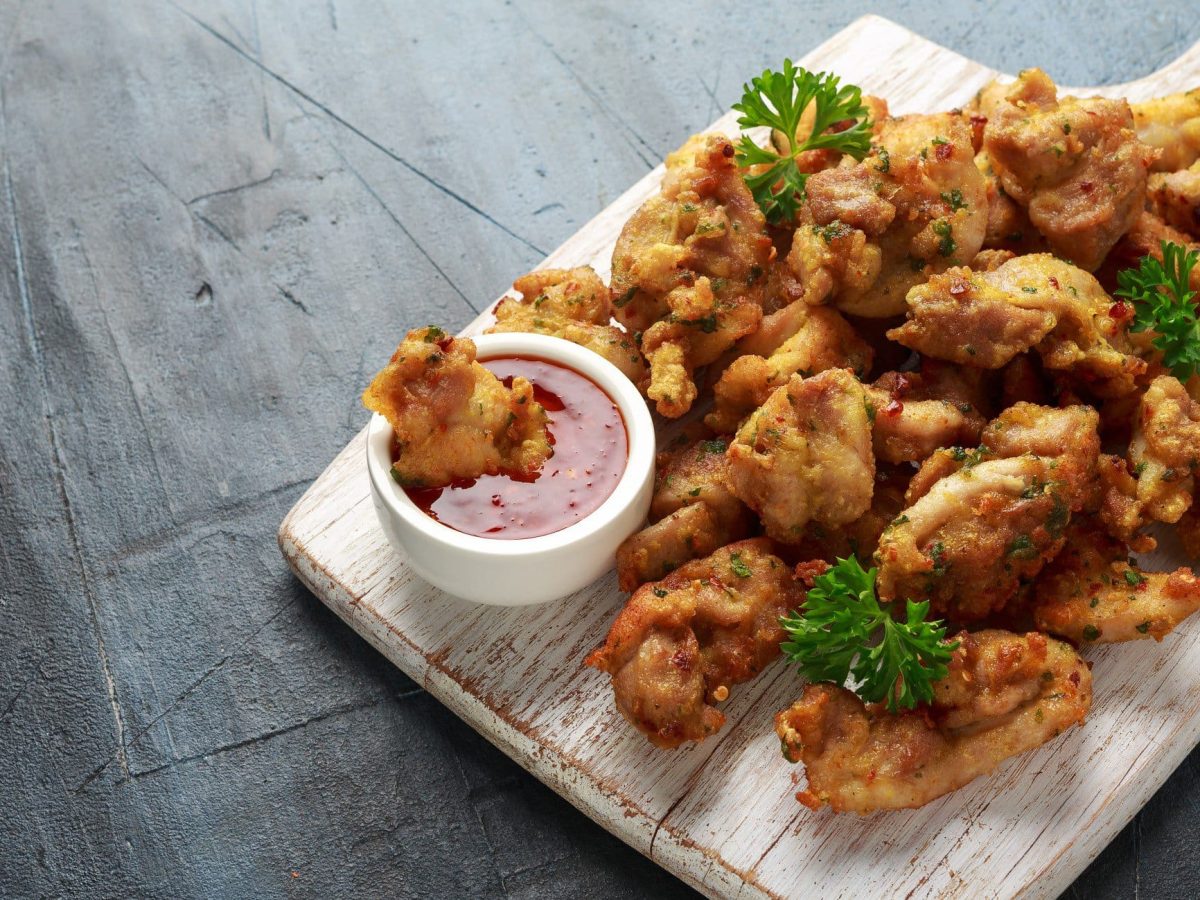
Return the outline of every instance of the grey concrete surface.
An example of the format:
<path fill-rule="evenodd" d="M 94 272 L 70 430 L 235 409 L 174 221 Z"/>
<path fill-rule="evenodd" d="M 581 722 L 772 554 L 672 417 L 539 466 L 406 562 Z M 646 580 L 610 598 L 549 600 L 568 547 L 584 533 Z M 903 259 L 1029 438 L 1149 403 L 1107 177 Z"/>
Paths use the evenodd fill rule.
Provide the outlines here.
<path fill-rule="evenodd" d="M 366 419 L 355 397 L 405 329 L 432 321 L 458 327 L 688 135 L 730 105 L 745 77 L 813 46 L 865 11 L 877 11 L 987 63 L 1011 70 L 1038 63 L 1071 84 L 1123 80 L 1157 68 L 1200 37 L 1196 12 L 1179 3 L 769 3 L 383 2 L 379 0 L 10 0 L 0 7 L 0 671 L 0 897 L 679 897 L 691 891 L 595 826 L 503 757 L 346 629 L 289 575 L 273 540 L 280 516 Z M 1080 897 L 1193 897 L 1200 891 L 1194 824 L 1200 814 L 1200 755 L 1194 754 L 1069 892 Z"/>

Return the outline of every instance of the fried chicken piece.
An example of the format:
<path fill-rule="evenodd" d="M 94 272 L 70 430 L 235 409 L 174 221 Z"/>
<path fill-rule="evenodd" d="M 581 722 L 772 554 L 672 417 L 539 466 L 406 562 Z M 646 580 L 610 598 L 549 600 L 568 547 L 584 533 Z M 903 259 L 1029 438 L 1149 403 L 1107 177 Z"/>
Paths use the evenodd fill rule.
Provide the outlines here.
<path fill-rule="evenodd" d="M 801 559 L 831 562 L 854 555 L 865 566 L 869 566 L 884 529 L 906 508 L 905 495 L 912 473 L 910 467 L 877 464 L 870 508 L 861 516 L 844 526 L 830 527 L 810 522 L 802 538 L 794 547 L 794 555 Z"/>
<path fill-rule="evenodd" d="M 806 303 L 832 303 L 844 312 L 865 317 L 886 317 L 902 312 L 905 293 L 933 273 L 972 259 L 981 247 L 987 223 L 986 181 L 975 165 L 970 124 L 960 114 L 942 113 L 888 119 L 878 124 L 876 145 L 862 162 L 820 172 L 808 178 L 806 199 L 787 261 L 804 286 Z"/>
<path fill-rule="evenodd" d="M 1200 607 L 1200 580 L 1186 566 L 1169 573 L 1144 572 L 1129 561 L 1129 545 L 1108 535 L 1094 520 L 1078 519 L 1067 532 L 1067 542 L 1060 554 L 1046 566 L 1033 585 L 1033 611 L 1038 629 L 1078 643 L 1110 643 L 1152 638 L 1159 640 Z"/>
<path fill-rule="evenodd" d="M 931 457 L 910 483 L 907 498 L 911 504 L 882 534 L 875 559 L 879 569 L 877 584 L 882 599 L 930 599 L 934 612 L 960 624 L 977 621 L 1004 607 L 1061 547 L 1071 514 L 1081 509 L 1088 498 L 1099 452 L 1098 415 L 1088 406 L 1057 409 L 1017 403 L 985 428 L 979 451 L 942 450 Z"/>
<path fill-rule="evenodd" d="M 827 683 L 807 685 L 800 700 L 776 716 L 776 727 L 787 760 L 804 763 L 809 785 L 796 798 L 814 811 L 827 804 L 836 812 L 854 812 L 862 815 L 878 810 L 917 808 L 994 770 L 1004 760 L 1044 744 L 1072 725 L 1082 723 L 1092 699 L 1091 673 L 1086 663 L 1066 644 L 1036 632 L 1023 635 L 989 629 L 974 634 L 960 633 L 947 677 L 936 683 L 934 703 L 909 711 L 890 714 L 882 704 L 869 707 L 850 691 Z"/>
<path fill-rule="evenodd" d="M 1149 179 L 1148 188 L 1147 207 L 1169 225 L 1186 233 L 1193 238 L 1200 238 L 1200 160 L 1188 169 L 1176 172 L 1152 174 Z"/>
<path fill-rule="evenodd" d="M 1151 538 L 1136 538 L 1137 533 L 1148 523 L 1143 512 L 1143 505 L 1137 495 L 1137 481 L 1129 471 L 1123 458 L 1110 454 L 1100 454 L 1097 466 L 1098 478 L 1094 497 L 1085 508 L 1087 512 L 1094 514 L 1111 536 L 1128 543 L 1138 541 L 1140 551 L 1152 550 L 1155 543 Z"/>
<path fill-rule="evenodd" d="M 1044 252 L 1048 250 L 1047 242 L 1030 220 L 1024 208 L 1014 201 L 1005 191 L 987 153 L 981 152 L 975 156 L 975 164 L 984 177 L 987 202 L 987 221 L 983 243 L 984 249 L 996 249 L 1019 253 Z"/>
<path fill-rule="evenodd" d="M 404 486 L 439 487 L 455 481 L 504 472 L 523 477 L 533 476 L 553 453 L 544 408 L 533 399 L 533 387 L 525 378 L 513 378 L 511 389 L 475 360 L 477 347 L 469 338 L 454 338 L 433 326 L 409 332 L 389 361 L 362 394 L 363 405 L 386 417 L 393 429 L 394 475 Z"/>
<path fill-rule="evenodd" d="M 833 368 L 851 368 L 858 376 L 866 373 L 872 363 L 873 351 L 857 334 L 851 325 L 833 308 L 797 305 L 795 312 L 800 320 L 796 331 L 766 358 L 755 355 L 742 356 L 734 360 L 714 386 L 714 408 L 704 422 L 717 433 L 732 433 L 752 411 L 765 403 L 772 391 L 786 383 L 793 374 L 799 373 L 806 377 Z"/>
<path fill-rule="evenodd" d="M 1097 276 L 1106 289 L 1115 290 L 1118 285 L 1118 274 L 1122 269 L 1138 267 L 1143 257 L 1149 255 L 1162 262 L 1162 240 L 1178 244 L 1190 250 L 1200 250 L 1200 243 L 1190 239 L 1188 235 L 1169 225 L 1158 216 L 1148 210 L 1142 212 L 1131 229 L 1113 248 Z M 1200 265 L 1192 270 L 1189 280 L 1189 288 L 1200 292 Z"/>
<path fill-rule="evenodd" d="M 612 308 L 608 289 L 591 267 L 581 267 L 570 270 L 558 269 L 539 270 L 518 278 L 513 286 L 522 298 L 505 297 L 493 310 L 497 322 L 485 333 L 522 332 L 546 334 L 562 338 L 591 350 L 612 363 L 635 384 L 639 384 L 646 375 L 646 363 L 631 337 L 619 328 L 610 324 Z"/>
<path fill-rule="evenodd" d="M 887 372 L 866 389 L 868 400 L 872 404 L 873 442 L 876 459 L 887 463 L 920 462 L 942 447 L 975 445 L 986 421 L 978 407 L 978 392 L 967 381 L 966 377 L 948 366 L 929 360 L 923 364 L 921 373 Z"/>
<path fill-rule="evenodd" d="M 756 330 L 761 319 L 766 270 L 775 252 L 762 215 L 736 165 L 733 144 L 723 135 L 695 135 L 679 150 L 668 156 L 661 192 L 645 202 L 626 223 L 616 243 L 612 263 L 612 293 L 616 317 L 629 332 L 642 332 L 641 348 L 651 368 L 645 392 L 662 414 L 674 418 L 688 412 L 697 394 L 693 370 L 715 361 L 739 338 Z"/>
<path fill-rule="evenodd" d="M 1095 271 L 1114 244 L 1131 226 L 1144 205 L 1148 169 L 1158 153 L 1138 140 L 1130 107 L 1124 99 L 1058 97 L 1055 85 L 1040 68 L 1024 70 L 992 113 L 985 130 L 984 147 L 1007 195 L 1025 209 L 1032 223 L 1048 241 L 1053 252 L 1088 271 Z"/>
<path fill-rule="evenodd" d="M 1156 521 L 1176 523 L 1192 503 L 1195 486 L 1195 472 L 1200 466 L 1200 403 L 1191 399 L 1183 385 L 1169 374 L 1154 378 L 1142 398 L 1135 422 L 1133 436 L 1129 449 L 1129 458 L 1137 475 L 1137 496 L 1147 513 Z"/>
<path fill-rule="evenodd" d="M 689 562 L 660 581 L 644 585 L 633 594 L 614 622 L 604 643 L 588 656 L 585 664 L 611 674 L 616 705 L 621 714 L 656 746 L 672 749 L 687 741 L 698 741 L 718 731 L 726 717 L 713 705 L 727 698 L 731 686 L 751 680 L 779 654 L 784 634 L 778 618 L 804 601 L 804 592 L 785 564 L 769 552 L 769 541 L 760 538 L 731 544 L 702 559 Z"/>
<path fill-rule="evenodd" d="M 1053 478 L 1048 459 L 1027 454 L 1016 458 L 989 460 L 963 468 L 939 480 L 882 533 L 876 555 L 879 595 L 884 599 L 930 600 L 935 614 L 961 624 L 976 621 L 1003 607 L 1017 592 L 1020 583 L 1035 574 L 1060 548 L 1070 510 Z"/>
<path fill-rule="evenodd" d="M 750 511 L 730 490 L 727 477 L 726 440 L 715 439 L 700 441 L 658 454 L 656 484 L 650 511 L 651 524 L 625 540 L 615 553 L 620 590 L 631 592 L 644 582 L 663 577 L 687 561 L 704 556 L 748 534 L 751 523 Z"/>
<path fill-rule="evenodd" d="M 1151 167 L 1153 171 L 1175 172 L 1191 166 L 1200 156 L 1200 88 L 1158 98 L 1131 105 L 1139 140 L 1159 150 L 1161 154 Z"/>
<path fill-rule="evenodd" d="M 890 338 L 925 355 L 985 369 L 1001 368 L 1027 349 L 1036 348 L 1046 369 L 1066 372 L 1100 396 L 1111 397 L 1131 393 L 1136 387 L 1135 378 L 1146 370 L 1146 363 L 1135 355 L 1127 332 L 1128 320 L 1091 274 L 1048 254 L 1032 254 L 1011 259 L 992 272 L 977 273 L 966 267 L 952 269 L 909 291 L 908 317 L 904 324 L 888 332 Z"/>
<path fill-rule="evenodd" d="M 761 516 L 768 535 L 784 542 L 798 542 L 809 520 L 834 527 L 854 521 L 869 509 L 875 466 L 866 397 L 863 387 L 847 369 L 829 369 L 808 379 L 796 373 L 784 386 L 778 387 L 741 427 L 728 451 L 730 482 L 734 493 Z"/>

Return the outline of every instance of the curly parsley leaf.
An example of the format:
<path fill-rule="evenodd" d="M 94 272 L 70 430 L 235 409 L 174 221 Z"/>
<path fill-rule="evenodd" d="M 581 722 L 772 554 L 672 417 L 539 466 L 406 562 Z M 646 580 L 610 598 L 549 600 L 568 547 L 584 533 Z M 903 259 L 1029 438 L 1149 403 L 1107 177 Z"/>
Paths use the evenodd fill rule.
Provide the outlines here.
<path fill-rule="evenodd" d="M 780 648 L 810 681 L 831 681 L 841 685 L 853 677 L 856 692 L 867 702 L 887 701 L 890 711 L 933 700 L 933 682 L 945 677 L 952 652 L 959 644 L 945 641 L 946 629 L 939 620 L 926 621 L 930 604 L 907 601 L 904 618 L 894 618 L 890 604 L 881 604 L 875 593 L 876 569 L 864 570 L 855 557 L 840 560 L 823 575 L 816 577 L 802 610 L 780 619 L 789 638 Z"/>
<path fill-rule="evenodd" d="M 1200 369 L 1200 323 L 1194 302 L 1198 292 L 1190 289 L 1190 274 L 1200 259 L 1200 253 L 1172 242 L 1162 241 L 1162 262 L 1149 255 L 1143 258 L 1138 268 L 1122 270 L 1118 275 L 1118 289 L 1115 296 L 1130 300 L 1134 308 L 1134 317 L 1131 330 L 1137 332 L 1150 330 L 1157 333 L 1151 344 L 1163 353 L 1163 364 L 1181 381 L 1186 381 Z"/>
<path fill-rule="evenodd" d="M 744 178 L 758 204 L 771 223 L 794 219 L 799 203 L 804 199 L 807 174 L 799 171 L 795 158 L 802 152 L 819 149 L 834 149 L 861 161 L 870 150 L 869 110 L 862 102 L 861 89 L 852 85 L 842 86 L 838 77 L 828 73 L 814 73 L 795 66 L 789 58 L 781 71 L 766 70 L 743 87 L 743 97 L 732 108 L 742 114 L 737 121 L 742 128 L 764 126 L 779 130 L 787 139 L 791 151 L 785 155 L 758 145 L 747 135 L 742 136 L 737 148 L 737 162 L 744 169 L 756 166 L 767 167 L 756 173 L 746 173 Z M 798 133 L 802 117 L 811 102 L 815 108 L 809 135 L 802 139 Z M 849 121 L 848 127 L 838 131 L 830 131 L 831 126 Z"/>

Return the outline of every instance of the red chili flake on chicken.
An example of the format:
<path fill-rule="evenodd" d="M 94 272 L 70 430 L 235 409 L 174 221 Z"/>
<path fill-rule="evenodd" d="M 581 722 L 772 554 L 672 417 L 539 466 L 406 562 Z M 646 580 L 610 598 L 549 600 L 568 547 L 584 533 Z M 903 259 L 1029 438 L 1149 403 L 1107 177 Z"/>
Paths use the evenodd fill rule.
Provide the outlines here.
<path fill-rule="evenodd" d="M 1124 322 L 1132 318 L 1134 314 L 1134 310 L 1132 305 L 1122 300 L 1118 300 L 1111 305 L 1109 312 L 1109 316 L 1119 322 Z"/>
<path fill-rule="evenodd" d="M 939 160 L 944 161 L 950 159 L 953 154 L 953 146 L 948 143 L 937 144 L 934 153 L 935 157 Z"/>

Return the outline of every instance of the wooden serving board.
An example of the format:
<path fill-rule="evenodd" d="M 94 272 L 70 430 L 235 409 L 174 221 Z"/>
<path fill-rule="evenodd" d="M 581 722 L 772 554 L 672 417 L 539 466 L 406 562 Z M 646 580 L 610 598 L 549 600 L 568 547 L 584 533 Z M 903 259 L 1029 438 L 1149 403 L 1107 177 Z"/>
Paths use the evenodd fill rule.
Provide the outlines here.
<path fill-rule="evenodd" d="M 778 662 L 753 683 L 737 687 L 724 707 L 728 725 L 708 741 L 675 751 L 656 750 L 622 720 L 613 705 L 608 677 L 580 665 L 586 653 L 601 640 L 624 599 L 611 574 L 568 599 L 534 608 L 484 608 L 451 598 L 418 579 L 382 535 L 369 496 L 363 432 L 352 441 L 296 504 L 279 528 L 279 544 L 295 573 L 352 628 L 507 754 L 610 831 L 711 897 L 1057 896 L 1149 798 L 1200 739 L 1200 623 L 1190 621 L 1163 641 L 1092 649 L 1096 702 L 1086 724 L 924 809 L 859 817 L 806 810 L 793 798 L 800 769 L 783 761 L 771 720 L 796 698 L 802 685 L 791 669 Z M 943 110 L 962 104 L 996 73 L 876 16 L 858 20 L 801 60 L 808 69 L 829 70 L 888 100 L 893 113 Z M 660 165 L 546 259 L 544 266 L 590 265 L 607 275 L 612 246 L 626 218 L 659 186 Z M 1171 66 L 1133 83 L 1084 91 L 1140 99 L 1200 85 L 1200 43 Z M 711 127 L 736 133 L 732 112 Z M 478 333 L 487 323 L 482 316 L 465 333 Z"/>

